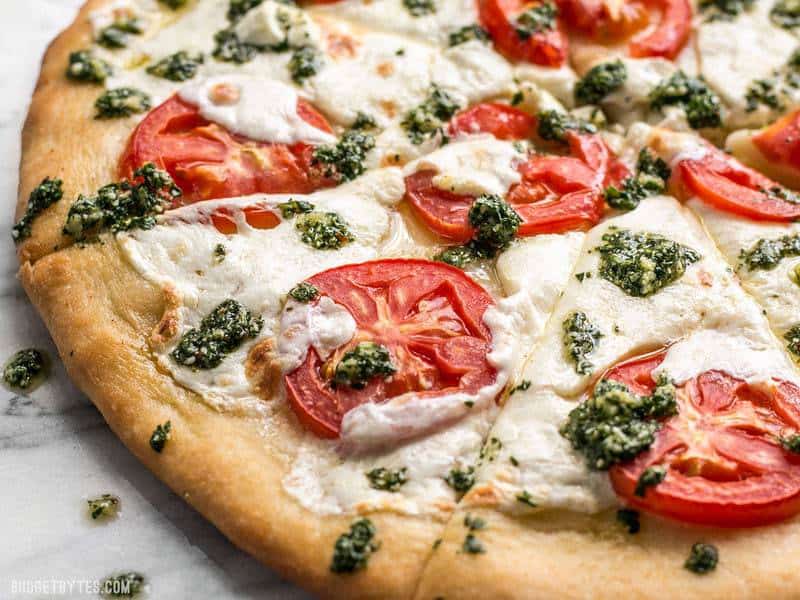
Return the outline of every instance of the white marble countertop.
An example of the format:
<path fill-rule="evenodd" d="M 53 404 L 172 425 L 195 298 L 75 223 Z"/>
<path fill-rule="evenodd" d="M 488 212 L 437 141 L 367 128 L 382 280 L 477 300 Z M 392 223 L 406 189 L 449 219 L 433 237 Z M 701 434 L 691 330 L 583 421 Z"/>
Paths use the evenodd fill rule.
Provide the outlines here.
<path fill-rule="evenodd" d="M 116 572 L 134 570 L 147 576 L 150 598 L 260 598 L 283 599 L 308 597 L 236 548 L 213 527 L 137 462 L 106 426 L 100 414 L 66 377 L 48 334 L 16 279 L 17 265 L 10 233 L 16 196 L 20 129 L 46 44 L 71 21 L 83 0 L 3 0 L 3 33 L 0 37 L 0 168 L 0 274 L 0 363 L 25 346 L 43 348 L 55 361 L 49 380 L 27 396 L 17 396 L 0 387 L 0 533 L 0 598 L 97 597 L 84 586 Z M 86 499 L 106 492 L 120 496 L 122 509 L 118 518 L 104 525 L 88 520 Z"/>

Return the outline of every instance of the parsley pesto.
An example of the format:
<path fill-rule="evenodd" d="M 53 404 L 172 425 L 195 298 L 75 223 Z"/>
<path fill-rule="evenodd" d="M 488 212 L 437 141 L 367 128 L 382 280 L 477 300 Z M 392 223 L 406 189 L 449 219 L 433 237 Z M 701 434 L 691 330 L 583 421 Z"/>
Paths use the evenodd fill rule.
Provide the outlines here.
<path fill-rule="evenodd" d="M 465 493 L 475 485 L 475 470 L 474 466 L 470 466 L 464 469 L 455 468 L 450 470 L 449 474 L 445 478 L 445 482 L 455 491 L 462 494 Z"/>
<path fill-rule="evenodd" d="M 173 10 L 177 10 L 184 7 L 187 4 L 188 0 L 157 0 L 162 4 Z"/>
<path fill-rule="evenodd" d="M 146 590 L 146 579 L 142 574 L 131 571 L 132 572 L 119 573 L 108 577 L 103 580 L 100 585 L 100 593 L 101 597 L 117 598 L 133 598 L 138 596 Z"/>
<path fill-rule="evenodd" d="M 110 89 L 98 97 L 94 105 L 96 110 L 95 119 L 102 119 L 123 118 L 148 111 L 151 107 L 151 100 L 149 95 L 137 89 L 129 87 Z"/>
<path fill-rule="evenodd" d="M 215 46 L 212 52 L 212 56 L 217 60 L 221 62 L 228 62 L 236 64 L 243 64 L 252 60 L 258 53 L 263 51 L 263 47 L 258 45 L 242 41 L 235 32 L 229 29 L 225 29 L 216 33 L 214 37 Z"/>
<path fill-rule="evenodd" d="M 295 228 L 300 234 L 301 241 L 318 250 L 329 250 L 338 249 L 355 240 L 346 222 L 337 213 L 329 212 L 311 211 L 298 216 L 295 223 Z"/>
<path fill-rule="evenodd" d="M 773 270 L 784 258 L 800 256 L 800 234 L 786 235 L 773 239 L 760 239 L 748 250 L 741 249 L 739 256 L 739 261 L 751 271 L 758 270 Z"/>
<path fill-rule="evenodd" d="M 699 0 L 698 7 L 706 22 L 721 21 L 731 21 L 744 12 L 750 11 L 755 4 L 755 0 Z"/>
<path fill-rule="evenodd" d="M 479 25 L 475 24 L 465 26 L 457 30 L 451 32 L 448 36 L 448 43 L 449 47 L 453 47 L 471 41 L 487 42 L 491 39 L 487 31 Z"/>
<path fill-rule="evenodd" d="M 44 372 L 46 364 L 45 355 L 40 351 L 36 349 L 24 349 L 15 353 L 8 361 L 5 365 L 3 371 L 3 380 L 6 385 L 11 388 L 23 390 L 30 388 L 37 378 Z"/>
<path fill-rule="evenodd" d="M 315 207 L 313 204 L 306 201 L 291 199 L 285 202 L 277 204 L 277 206 L 281 213 L 281 215 L 284 219 L 288 219 L 300 214 L 308 213 L 313 211 Z"/>
<path fill-rule="evenodd" d="M 421 104 L 407 112 L 401 123 L 409 139 L 413 144 L 418 145 L 437 134 L 446 139 L 444 132 L 444 125 L 460 108 L 458 102 L 445 91 L 434 85 L 425 101 Z"/>
<path fill-rule="evenodd" d="M 721 104 L 719 98 L 705 83 L 702 79 L 698 79 L 687 76 L 684 72 L 680 70 L 657 85 L 649 94 L 650 105 L 651 109 L 660 111 L 666 106 L 678 106 L 684 109 L 689 126 L 695 129 L 721 127 Z"/>
<path fill-rule="evenodd" d="M 564 349 L 569 357 L 573 362 L 576 373 L 580 375 L 589 375 L 595 367 L 587 358 L 597 347 L 603 335 L 597 326 L 591 323 L 584 312 L 577 311 L 570 314 L 562 323 Z"/>
<path fill-rule="evenodd" d="M 614 186 L 610 186 L 605 189 L 604 196 L 607 203 L 613 208 L 621 210 L 633 210 L 638 206 L 642 199 L 652 195 L 664 193 L 671 171 L 667 164 L 659 157 L 655 157 L 646 147 L 640 151 L 637 161 L 635 175 L 625 179 L 620 190 Z"/>
<path fill-rule="evenodd" d="M 91 51 L 85 50 L 70 53 L 66 74 L 68 78 L 74 81 L 90 83 L 103 83 L 107 78 L 113 74 L 113 68 L 108 62 L 95 56 Z"/>
<path fill-rule="evenodd" d="M 783 338 L 787 343 L 787 348 L 791 353 L 797 357 L 800 357 L 800 324 L 796 324 L 784 333 Z"/>
<path fill-rule="evenodd" d="M 370 556 L 379 549 L 380 545 L 375 540 L 376 528 L 368 518 L 360 518 L 351 524 L 349 532 L 341 534 L 335 542 L 333 557 L 329 568 L 332 573 L 352 573 L 358 570 L 366 568 Z"/>
<path fill-rule="evenodd" d="M 352 128 L 344 133 L 336 144 L 317 147 L 313 152 L 313 162 L 323 166 L 325 176 L 340 181 L 349 181 L 355 179 L 366 171 L 365 162 L 367 153 L 375 147 L 375 138 L 370 134 L 358 129 Z"/>
<path fill-rule="evenodd" d="M 535 35 L 554 30 L 556 22 L 556 18 L 559 14 L 557 6 L 552 2 L 547 1 L 530 8 L 529 8 L 517 16 L 513 24 L 516 33 L 520 40 L 526 40 Z"/>
<path fill-rule="evenodd" d="M 392 357 L 389 351 L 385 346 L 372 342 L 360 342 L 353 348 L 344 353 L 336 367 L 333 375 L 332 384 L 337 386 L 344 385 L 354 389 L 363 389 L 369 381 L 375 378 L 387 378 L 394 374 L 397 370 L 392 361 Z"/>
<path fill-rule="evenodd" d="M 636 297 L 647 297 L 657 292 L 664 287 L 680 279 L 688 266 L 700 260 L 702 256 L 694 250 L 658 234 L 646 232 L 635 232 L 624 229 L 611 228 L 602 237 L 602 244 L 596 248 L 600 254 L 600 276 L 616 285 L 629 295 Z"/>
<path fill-rule="evenodd" d="M 236 300 L 228 299 L 219 304 L 212 312 L 203 318 L 199 326 L 191 329 L 184 334 L 176 347 L 171 353 L 172 358 L 179 364 L 194 369 L 211 369 L 220 365 L 226 356 L 238 348 L 245 340 L 256 338 L 265 324 L 261 316 L 252 314 L 249 310 Z"/>
<path fill-rule="evenodd" d="M 565 142 L 567 131 L 571 130 L 580 133 L 596 133 L 597 129 L 596 126 L 589 122 L 566 113 L 555 110 L 540 111 L 537 117 L 539 122 L 537 133 L 542 139 L 550 141 Z"/>
<path fill-rule="evenodd" d="M 770 13 L 770 20 L 776 25 L 785 29 L 791 30 L 800 26 L 800 1 L 796 0 L 778 0 L 774 3 Z"/>
<path fill-rule="evenodd" d="M 602 63 L 593 67 L 575 84 L 574 91 L 575 100 L 579 104 L 596 104 L 603 100 L 607 95 L 620 88 L 625 82 L 627 78 L 627 70 L 624 64 L 620 59 L 612 62 Z"/>
<path fill-rule="evenodd" d="M 307 79 L 312 77 L 318 73 L 323 66 L 323 59 L 321 53 L 311 46 L 302 46 L 294 50 L 288 64 L 288 68 L 292 79 L 296 84 L 300 85 Z"/>
<path fill-rule="evenodd" d="M 32 224 L 36 217 L 63 197 L 63 183 L 61 179 L 46 177 L 42 182 L 33 189 L 29 196 L 27 205 L 24 215 L 12 226 L 12 237 L 15 243 L 17 243 L 29 237 L 32 232 Z"/>
<path fill-rule="evenodd" d="M 406 467 L 394 470 L 383 467 L 378 467 L 369 471 L 365 474 L 370 483 L 370 487 L 377 490 L 392 492 L 397 492 L 408 480 L 407 471 Z"/>
<path fill-rule="evenodd" d="M 634 495 L 640 497 L 645 497 L 646 491 L 649 487 L 654 487 L 663 482 L 666 477 L 667 472 L 666 467 L 660 465 L 656 465 L 647 468 L 643 471 L 638 480 L 634 491 Z"/>
<path fill-rule="evenodd" d="M 109 49 L 118 49 L 127 47 L 131 35 L 141 35 L 145 29 L 145 23 L 141 19 L 134 17 L 117 19 L 111 24 L 102 29 L 97 36 L 96 41 L 99 45 Z"/>
<path fill-rule="evenodd" d="M 179 51 L 147 67 L 146 72 L 153 76 L 176 82 L 182 82 L 193 78 L 197 73 L 200 65 L 204 63 L 204 58 L 202 54 L 192 55 L 185 51 Z"/>
<path fill-rule="evenodd" d="M 486 528 L 486 521 L 479 517 L 473 517 L 468 513 L 465 517 L 463 523 L 468 531 L 462 544 L 461 551 L 468 554 L 481 554 L 486 552 L 485 545 L 476 537 L 475 532 Z"/>
<path fill-rule="evenodd" d="M 560 428 L 560 434 L 569 441 L 574 449 L 584 455 L 588 468 L 595 470 L 606 470 L 616 463 L 632 459 L 651 446 L 660 427 L 659 419 L 678 414 L 674 386 L 668 378 L 661 375 L 651 396 L 639 396 L 630 391 L 626 385 L 616 381 L 603 379 L 598 382 L 590 396 L 569 413 L 567 420 Z"/>
<path fill-rule="evenodd" d="M 706 574 L 716 569 L 719 558 L 718 551 L 714 545 L 699 542 L 692 545 L 689 556 L 684 563 L 684 568 L 696 574 Z"/>
<path fill-rule="evenodd" d="M 637 534 L 640 530 L 639 512 L 631 509 L 619 509 L 616 513 L 616 520 L 627 528 L 629 534 Z"/>
<path fill-rule="evenodd" d="M 99 189 L 95 195 L 91 196 L 80 195 L 70 208 L 62 232 L 78 241 L 85 241 L 94 238 L 105 230 L 114 233 L 136 229 L 151 229 L 155 224 L 157 215 L 161 214 L 181 193 L 167 172 L 156 169 L 152 163 L 148 163 L 134 172 L 134 180 L 108 184 Z"/>
<path fill-rule="evenodd" d="M 753 112 L 763 105 L 769 109 L 776 110 L 785 110 L 788 104 L 792 104 L 792 97 L 800 86 L 800 50 L 795 50 L 785 65 L 773 71 L 771 77 L 753 80 L 748 87 L 745 97 L 746 103 L 746 112 Z"/>
<path fill-rule="evenodd" d="M 171 436 L 171 421 L 167 421 L 163 424 L 158 424 L 151 435 L 149 442 L 151 449 L 157 453 L 161 453 L 169 440 Z"/>
<path fill-rule="evenodd" d="M 316 299 L 319 295 L 318 289 L 312 284 L 305 282 L 301 282 L 289 291 L 288 295 L 298 302 L 304 303 L 308 303 Z"/>
<path fill-rule="evenodd" d="M 403 5 L 405 8 L 412 16 L 417 17 L 435 14 L 437 9 L 434 0 L 402 0 Z"/>
<path fill-rule="evenodd" d="M 111 518 L 117 515 L 120 501 L 118 497 L 110 494 L 103 494 L 99 497 L 87 500 L 89 516 L 94 520 Z"/>

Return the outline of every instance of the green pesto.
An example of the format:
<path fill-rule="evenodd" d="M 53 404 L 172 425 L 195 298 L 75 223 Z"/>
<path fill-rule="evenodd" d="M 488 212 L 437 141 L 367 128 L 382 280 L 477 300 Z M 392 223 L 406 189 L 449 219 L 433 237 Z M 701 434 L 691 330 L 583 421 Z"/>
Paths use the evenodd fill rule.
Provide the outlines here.
<path fill-rule="evenodd" d="M 649 94 L 650 105 L 653 110 L 660 110 L 664 107 L 672 105 L 682 107 L 685 111 L 688 123 L 694 129 L 721 126 L 721 105 L 718 96 L 711 91 L 702 79 L 698 79 L 687 76 L 683 71 L 679 71 L 657 85 Z"/>
<path fill-rule="evenodd" d="M 463 269 L 468 265 L 480 258 L 475 252 L 471 244 L 460 246 L 450 246 L 445 248 L 433 256 L 434 261 L 442 262 L 458 268 Z"/>
<path fill-rule="evenodd" d="M 575 84 L 574 91 L 575 100 L 579 104 L 596 104 L 603 100 L 607 95 L 620 88 L 625 82 L 627 78 L 627 70 L 621 59 L 612 62 L 602 63 L 593 67 Z"/>
<path fill-rule="evenodd" d="M 349 129 L 352 130 L 364 131 L 373 130 L 378 127 L 377 121 L 372 115 L 359 111 Z"/>
<path fill-rule="evenodd" d="M 371 470 L 365 474 L 370 483 L 370 487 L 377 490 L 392 492 L 397 492 L 408 480 L 406 467 L 394 470 L 383 467 L 379 467 Z"/>
<path fill-rule="evenodd" d="M 403 0 L 403 5 L 412 16 L 417 17 L 428 15 L 435 14 L 437 9 L 434 0 Z"/>
<path fill-rule="evenodd" d="M 421 104 L 407 112 L 401 123 L 410 141 L 417 146 L 438 133 L 447 139 L 443 132 L 444 125 L 460 108 L 458 102 L 445 91 L 434 85 L 425 101 Z"/>
<path fill-rule="evenodd" d="M 355 179 L 366 171 L 365 162 L 368 152 L 375 147 L 375 139 L 371 134 L 365 133 L 360 128 L 347 130 L 335 145 L 318 146 L 314 151 L 313 156 L 314 163 L 323 165 L 325 177 L 334 178 L 340 181 L 349 181 Z"/>
<path fill-rule="evenodd" d="M 242 41 L 234 31 L 230 29 L 225 29 L 217 32 L 214 37 L 215 45 L 211 55 L 217 60 L 223 62 L 230 62 L 236 64 L 243 64 L 249 62 L 260 52 L 264 50 L 261 46 L 254 44 Z"/>
<path fill-rule="evenodd" d="M 800 256 L 800 235 L 795 234 L 793 235 L 786 235 L 773 239 L 760 239 L 748 250 L 741 249 L 739 256 L 740 262 L 747 267 L 749 271 L 758 270 L 770 270 L 775 268 L 783 258 Z"/>
<path fill-rule="evenodd" d="M 316 249 L 325 250 L 337 249 L 355 240 L 346 222 L 336 213 L 330 212 L 311 211 L 298 216 L 295 223 L 296 230 L 300 233 L 301 241 Z"/>
<path fill-rule="evenodd" d="M 115 21 L 110 25 L 102 29 L 99 33 L 96 42 L 102 46 L 111 49 L 126 48 L 131 35 L 139 35 L 143 33 L 145 28 L 145 24 L 141 19 L 135 18 L 123 18 Z"/>
<path fill-rule="evenodd" d="M 128 87 L 109 89 L 96 100 L 95 105 L 96 113 L 94 118 L 99 119 L 124 118 L 135 114 L 139 114 L 145 112 L 151 108 L 151 100 L 149 95 L 137 89 Z"/>
<path fill-rule="evenodd" d="M 529 492 L 524 489 L 521 493 L 517 494 L 515 498 L 519 503 L 524 504 L 530 507 L 534 507 L 534 508 L 538 506 Z"/>
<path fill-rule="evenodd" d="M 694 250 L 660 235 L 647 232 L 635 232 L 611 228 L 602 237 L 602 244 L 596 248 L 600 254 L 600 275 L 630 295 L 636 297 L 646 297 L 651 295 L 682 277 L 687 267 L 700 260 L 701 256 Z"/>
<path fill-rule="evenodd" d="M 718 550 L 714 545 L 699 542 L 692 545 L 689 556 L 684 563 L 684 568 L 696 574 L 706 574 L 716 569 L 719 559 Z"/>
<path fill-rule="evenodd" d="M 532 383 L 530 380 L 523 380 L 511 390 L 510 395 L 512 395 L 518 391 L 525 391 L 529 389 Z"/>
<path fill-rule="evenodd" d="M 637 534 L 640 530 L 639 512 L 631 509 L 619 509 L 616 513 L 616 520 L 627 528 L 629 534 Z"/>
<path fill-rule="evenodd" d="M 494 462 L 503 446 L 502 442 L 496 437 L 492 436 L 485 441 L 479 453 L 479 460 L 483 461 Z"/>
<path fill-rule="evenodd" d="M 95 56 L 91 51 L 85 50 L 70 53 L 68 66 L 66 70 L 66 76 L 70 79 L 74 81 L 90 83 L 103 83 L 107 78 L 113 74 L 113 68 L 108 62 Z"/>
<path fill-rule="evenodd" d="M 370 380 L 377 377 L 386 378 L 394 374 L 397 370 L 392 361 L 392 357 L 389 351 L 385 346 L 372 342 L 360 342 L 353 348 L 344 353 L 335 369 L 332 381 L 334 385 L 345 385 L 355 389 L 363 389 Z"/>
<path fill-rule="evenodd" d="M 448 37 L 448 45 L 451 47 L 459 45 L 473 40 L 483 42 L 488 42 L 490 39 L 488 32 L 482 27 L 476 24 L 468 25 L 450 33 Z"/>
<path fill-rule="evenodd" d="M 198 54 L 194 56 L 185 51 L 179 51 L 147 67 L 146 72 L 151 75 L 176 82 L 180 82 L 188 80 L 192 78 L 197 74 L 199 66 L 204 63 L 204 58 L 202 54 Z"/>
<path fill-rule="evenodd" d="M 554 30 L 559 11 L 555 3 L 551 2 L 544 2 L 526 10 L 517 16 L 513 24 L 518 37 L 522 40 L 526 40 L 534 35 Z"/>
<path fill-rule="evenodd" d="M 592 273 L 590 272 L 579 272 L 575 274 L 575 276 L 576 280 L 581 283 L 585 280 L 587 279 L 591 279 L 592 277 Z"/>
<path fill-rule="evenodd" d="M 332 573 L 351 573 L 366 568 L 370 556 L 380 548 L 379 543 L 375 542 L 376 528 L 368 518 L 360 518 L 351 524 L 349 532 L 341 534 L 335 543 L 332 560 L 329 568 Z"/>
<path fill-rule="evenodd" d="M 151 435 L 149 442 L 151 449 L 157 453 L 161 453 L 171 436 L 171 421 L 167 421 L 163 424 L 158 424 Z"/>
<path fill-rule="evenodd" d="M 148 163 L 134 172 L 134 180 L 108 184 L 99 189 L 93 197 L 80 195 L 70 208 L 62 232 L 78 241 L 85 241 L 96 238 L 101 232 L 108 231 L 114 233 L 135 229 L 151 229 L 155 224 L 157 215 L 162 213 L 181 193 L 167 172 L 156 169 L 152 163 Z"/>
<path fill-rule="evenodd" d="M 302 46 L 293 50 L 288 66 L 292 80 L 299 85 L 307 79 L 312 77 L 320 71 L 324 64 L 322 55 L 312 46 Z"/>
<path fill-rule="evenodd" d="M 319 290 L 311 284 L 307 282 L 301 282 L 289 291 L 289 296 L 298 302 L 305 303 L 311 302 L 319 296 Z"/>
<path fill-rule="evenodd" d="M 800 454 L 800 434 L 795 434 L 779 438 L 781 445 L 787 450 L 791 452 L 796 454 Z"/>
<path fill-rule="evenodd" d="M 784 109 L 784 104 L 781 98 L 781 91 L 778 87 L 777 81 L 772 79 L 757 79 L 752 81 L 746 92 L 746 112 L 752 112 L 758 109 L 759 105 L 763 105 L 775 110 Z"/>
<path fill-rule="evenodd" d="M 539 111 L 538 118 L 538 134 L 543 140 L 565 142 L 567 131 L 571 130 L 581 133 L 595 133 L 597 130 L 596 126 L 584 120 L 574 117 L 570 114 L 553 110 Z"/>
<path fill-rule="evenodd" d="M 145 578 L 142 574 L 133 571 L 116 574 L 108 577 L 101 582 L 100 589 L 100 593 L 101 597 L 119 598 L 133 598 L 144 592 L 146 582 Z"/>
<path fill-rule="evenodd" d="M 742 13 L 750 10 L 755 5 L 755 0 L 699 0 L 698 7 L 700 11 L 704 16 L 706 22 L 719 21 L 730 21 Z"/>
<path fill-rule="evenodd" d="M 46 177 L 40 184 L 33 189 L 29 196 L 26 211 L 20 219 L 12 228 L 12 239 L 17 243 L 29 237 L 32 232 L 32 224 L 38 215 L 57 202 L 63 197 L 63 183 L 61 179 Z"/>
<path fill-rule="evenodd" d="M 7 387 L 24 390 L 30 387 L 38 376 L 44 371 L 46 362 L 44 354 L 40 351 L 36 349 L 24 349 L 17 352 L 9 359 L 4 368 L 3 373 L 3 380 Z"/>
<path fill-rule="evenodd" d="M 227 249 L 225 245 L 220 243 L 215 246 L 213 252 L 213 262 L 216 264 L 221 264 L 225 259 L 227 255 Z"/>
<path fill-rule="evenodd" d="M 463 522 L 468 531 L 461 548 L 463 553 L 472 554 L 481 554 L 486 552 L 485 548 L 483 544 L 476 536 L 474 532 L 484 529 L 487 526 L 485 520 L 479 517 L 473 517 L 467 513 Z"/>
<path fill-rule="evenodd" d="M 315 207 L 313 204 L 306 201 L 291 199 L 285 202 L 277 204 L 277 206 L 280 211 L 283 218 L 288 219 L 300 214 L 308 213 L 313 211 Z"/>
<path fill-rule="evenodd" d="M 187 4 L 188 0 L 157 0 L 162 4 L 173 10 L 177 10 L 183 7 Z"/>
<path fill-rule="evenodd" d="M 467 214 L 470 224 L 474 229 L 474 250 L 478 251 L 483 257 L 493 257 L 499 252 L 507 248 L 515 237 L 522 220 L 515 210 L 499 196 L 491 194 L 485 194 L 477 197 Z"/>
<path fill-rule="evenodd" d="M 455 491 L 464 494 L 475 485 L 475 470 L 474 466 L 470 466 L 464 469 L 455 468 L 450 470 L 449 474 L 445 478 L 445 482 Z"/>
<path fill-rule="evenodd" d="M 659 419 L 674 415 L 677 411 L 674 385 L 665 377 L 661 375 L 651 396 L 637 396 L 622 383 L 603 379 L 596 386 L 591 396 L 572 410 L 560 429 L 560 434 L 569 441 L 574 449 L 582 453 L 589 468 L 595 470 L 605 470 L 617 463 L 632 459 L 652 445 L 655 433 L 660 427 Z"/>
<path fill-rule="evenodd" d="M 568 357 L 573 361 L 576 373 L 580 375 L 589 375 L 595 367 L 587 357 L 596 350 L 603 335 L 599 328 L 590 321 L 584 312 L 574 311 L 562 322 L 563 338 L 563 345 Z"/>
<path fill-rule="evenodd" d="M 783 336 L 787 343 L 787 347 L 790 352 L 800 358 L 800 323 L 790 328 Z"/>
<path fill-rule="evenodd" d="M 666 162 L 652 154 L 648 149 L 644 148 L 640 152 L 637 162 L 635 175 L 626 178 L 621 189 L 611 186 L 607 187 L 604 193 L 605 200 L 611 207 L 621 210 L 634 210 L 644 198 L 653 195 L 663 193 L 666 187 L 671 171 Z"/>
<path fill-rule="evenodd" d="M 93 520 L 110 518 L 116 516 L 120 500 L 116 496 L 109 494 L 104 494 L 96 498 L 87 500 L 89 515 Z"/>
<path fill-rule="evenodd" d="M 656 486 L 665 480 L 667 473 L 667 468 L 661 465 L 656 465 L 647 468 L 643 471 L 638 480 L 635 488 L 634 495 L 640 497 L 645 497 L 646 491 L 648 488 Z"/>
<path fill-rule="evenodd" d="M 211 369 L 220 365 L 226 356 L 238 348 L 245 340 L 257 337 L 264 324 L 263 317 L 253 314 L 237 300 L 227 299 L 217 306 L 213 311 L 203 318 L 198 328 L 193 328 L 185 333 L 171 355 L 178 364 L 195 369 Z"/>
<path fill-rule="evenodd" d="M 774 4 L 770 12 L 770 19 L 776 25 L 785 29 L 793 29 L 800 25 L 800 0 L 777 0 Z"/>

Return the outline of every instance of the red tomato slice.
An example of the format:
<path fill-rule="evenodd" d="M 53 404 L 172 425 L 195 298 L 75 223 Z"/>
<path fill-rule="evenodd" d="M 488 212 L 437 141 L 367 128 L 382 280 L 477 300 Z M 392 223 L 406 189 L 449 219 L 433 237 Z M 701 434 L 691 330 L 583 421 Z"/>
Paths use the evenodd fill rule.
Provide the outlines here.
<path fill-rule="evenodd" d="M 601 188 L 611 184 L 618 185 L 629 174 L 627 169 L 611 152 L 598 136 L 568 132 L 568 141 L 573 157 L 536 155 L 517 167 L 521 175 L 521 182 L 511 187 L 506 198 L 523 220 L 517 234 L 522 236 L 589 229 L 600 220 L 604 207 Z M 435 171 L 423 170 L 406 177 L 406 197 L 421 220 L 433 231 L 456 242 L 465 243 L 473 237 L 474 231 L 469 222 L 468 213 L 475 200 L 474 196 L 457 194 L 437 188 L 433 183 Z"/>
<path fill-rule="evenodd" d="M 728 155 L 709 146 L 708 153 L 700 159 L 689 159 L 679 162 L 679 172 L 680 182 L 683 188 L 682 195 L 687 196 L 695 195 L 703 201 L 719 209 L 755 220 L 790 221 L 800 218 L 800 204 L 788 201 L 767 191 L 782 188 L 779 184 L 758 172 L 743 165 Z"/>
<path fill-rule="evenodd" d="M 777 438 L 800 430 L 800 387 L 782 380 L 772 389 L 752 386 L 723 372 L 712 370 L 703 373 L 679 387 L 676 395 L 679 407 L 679 413 L 665 421 L 652 447 L 632 461 L 614 466 L 608 471 L 616 493 L 629 505 L 670 518 L 712 526 L 731 527 L 757 526 L 785 519 L 800 512 L 800 457 L 784 449 Z M 663 361 L 665 350 L 614 366 L 605 374 L 605 378 L 623 382 L 638 394 L 650 393 L 654 386 L 652 371 Z M 666 466 L 667 474 L 663 482 L 646 490 L 643 498 L 633 494 L 639 478 L 645 469 L 655 465 Z"/>
<path fill-rule="evenodd" d="M 520 13 L 541 3 L 522 0 L 478 0 L 479 17 L 482 25 L 489 33 L 497 50 L 511 60 L 524 61 L 543 66 L 558 67 L 566 62 L 568 47 L 568 41 L 561 22 L 557 17 L 555 29 L 535 34 L 526 39 L 519 36 L 513 24 Z"/>
<path fill-rule="evenodd" d="M 357 325 L 357 332 L 350 342 L 336 350 L 325 363 L 311 347 L 303 364 L 284 377 L 290 404 L 303 424 L 320 437 L 335 438 L 339 436 L 342 419 L 347 412 L 363 403 L 381 403 L 408 392 L 425 396 L 434 407 L 438 397 L 455 392 L 472 393 L 494 382 L 497 373 L 485 358 L 491 347 L 491 335 L 483 320 L 484 313 L 493 302 L 489 294 L 460 270 L 441 263 L 423 260 L 393 259 L 338 267 L 318 274 L 307 280 L 325 295 L 349 310 Z M 378 378 L 368 383 L 364 389 L 330 385 L 331 375 L 342 355 L 358 343 L 364 341 L 373 341 L 388 347 L 397 372 L 387 380 Z"/>
<path fill-rule="evenodd" d="M 629 42 L 628 50 L 630 55 L 637 58 L 650 57 L 661 57 L 672 60 L 678 55 L 688 41 L 691 30 L 692 11 L 688 0 L 657 0 L 653 3 L 661 10 L 661 18 L 654 30 L 636 37 Z"/>
<path fill-rule="evenodd" d="M 271 210 L 265 207 L 251 206 L 243 209 L 245 220 L 250 226 L 256 229 L 270 229 L 276 227 L 281 221 L 279 217 Z M 211 222 L 218 231 L 226 235 L 232 235 L 238 233 L 238 228 L 230 210 L 226 208 L 220 208 L 211 215 Z"/>
<path fill-rule="evenodd" d="M 302 142 L 289 145 L 257 142 L 229 132 L 221 126 L 203 119 L 196 107 L 174 96 L 148 114 L 135 130 L 120 161 L 120 171 L 124 177 L 143 164 L 152 162 L 169 172 L 183 192 L 182 203 L 189 203 L 202 200 L 240 196 L 258 193 L 309 193 L 336 183 L 313 166 L 313 147 Z M 298 100 L 298 114 L 307 122 L 324 131 L 330 132 L 331 128 L 325 119 L 304 100 Z"/>
<path fill-rule="evenodd" d="M 753 142 L 770 161 L 779 163 L 800 169 L 800 109 L 779 119 L 752 138 Z"/>
<path fill-rule="evenodd" d="M 535 117 L 525 112 L 505 104 L 487 102 L 478 104 L 455 115 L 449 125 L 449 135 L 454 136 L 462 134 L 488 133 L 501 140 L 522 140 L 530 138 L 536 133 L 537 121 Z"/>

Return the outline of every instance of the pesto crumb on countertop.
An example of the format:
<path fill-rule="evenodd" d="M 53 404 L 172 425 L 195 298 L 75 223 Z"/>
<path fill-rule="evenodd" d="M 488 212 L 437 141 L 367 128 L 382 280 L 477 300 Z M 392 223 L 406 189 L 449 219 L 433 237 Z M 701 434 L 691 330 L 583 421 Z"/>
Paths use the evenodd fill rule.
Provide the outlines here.
<path fill-rule="evenodd" d="M 17 352 L 9 359 L 4 368 L 3 373 L 3 379 L 5 384 L 11 388 L 23 390 L 30 388 L 38 376 L 44 372 L 46 364 L 46 358 L 43 352 L 36 349 L 25 349 Z"/>

